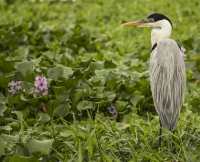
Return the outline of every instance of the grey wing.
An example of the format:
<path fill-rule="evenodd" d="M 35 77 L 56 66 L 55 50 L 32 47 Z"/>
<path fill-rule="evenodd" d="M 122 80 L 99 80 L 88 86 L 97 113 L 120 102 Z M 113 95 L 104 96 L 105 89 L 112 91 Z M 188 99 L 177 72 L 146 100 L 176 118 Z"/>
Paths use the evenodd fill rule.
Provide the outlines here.
<path fill-rule="evenodd" d="M 160 41 L 157 45 L 156 49 L 152 52 L 150 60 L 150 79 L 151 89 L 153 97 L 155 107 L 160 119 L 162 126 L 169 129 L 169 130 L 173 130 L 176 126 L 177 121 L 183 101 L 184 97 L 185 86 L 186 80 L 185 71 L 184 54 L 182 50 L 180 49 L 175 41 L 170 39 L 165 39 L 167 40 Z"/>

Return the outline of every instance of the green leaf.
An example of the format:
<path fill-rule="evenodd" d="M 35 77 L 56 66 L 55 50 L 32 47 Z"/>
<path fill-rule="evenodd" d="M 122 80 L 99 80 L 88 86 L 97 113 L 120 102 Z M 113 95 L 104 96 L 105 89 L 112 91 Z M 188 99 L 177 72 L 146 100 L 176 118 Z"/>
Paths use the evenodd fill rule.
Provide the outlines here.
<path fill-rule="evenodd" d="M 10 131 L 12 130 L 12 127 L 9 125 L 5 126 L 0 126 L 0 128 L 1 130 Z"/>
<path fill-rule="evenodd" d="M 59 135 L 62 137 L 67 137 L 65 138 L 72 136 L 74 136 L 74 132 L 73 131 L 69 129 L 64 129 L 66 130 L 62 130 Z"/>
<path fill-rule="evenodd" d="M 82 99 L 80 98 L 82 98 L 84 94 L 83 89 L 76 89 L 73 95 L 72 94 L 72 98 L 73 104 L 77 104 L 78 101 Z"/>
<path fill-rule="evenodd" d="M 82 146 L 83 147 L 80 141 L 79 142 L 78 155 L 78 162 L 82 162 L 83 160 L 83 159 L 82 153 L 83 155 L 82 151 L 83 153 L 82 148 L 83 150 Z"/>
<path fill-rule="evenodd" d="M 11 72 L 14 68 L 14 62 L 12 61 L 6 61 L 4 56 L 0 55 L 0 67 L 1 71 L 6 73 Z"/>
<path fill-rule="evenodd" d="M 0 103 L 0 116 L 3 116 L 4 112 L 7 110 L 7 106 L 3 103 Z"/>
<path fill-rule="evenodd" d="M 66 116 L 70 111 L 71 105 L 70 107 L 69 103 L 65 103 L 67 104 L 61 104 L 55 108 L 54 113 L 54 114 L 59 116 L 62 117 Z"/>
<path fill-rule="evenodd" d="M 38 114 L 39 116 L 39 121 L 43 123 L 45 123 L 49 121 L 50 121 L 50 116 L 46 113 L 40 113 Z"/>
<path fill-rule="evenodd" d="M 23 113 L 20 111 L 15 111 L 12 113 L 16 114 L 18 120 L 23 121 Z"/>
<path fill-rule="evenodd" d="M 117 67 L 115 63 L 114 63 L 110 60 L 106 60 L 104 63 L 104 68 L 116 68 Z"/>
<path fill-rule="evenodd" d="M 79 110 L 83 110 L 92 109 L 93 107 L 93 103 L 90 101 L 80 101 L 77 106 L 78 111 Z"/>
<path fill-rule="evenodd" d="M 17 104 L 21 102 L 22 102 L 20 98 L 20 95 L 16 95 L 14 96 L 8 96 L 8 101 L 9 103 L 15 105 L 13 104 Z"/>
<path fill-rule="evenodd" d="M 0 87 L 5 88 L 9 87 L 8 86 L 8 83 L 10 79 L 9 80 L 9 76 L 3 75 L 0 74 Z"/>
<path fill-rule="evenodd" d="M 116 106 L 118 110 L 119 111 L 123 111 L 126 107 L 127 104 L 129 104 L 125 101 L 118 100 L 117 102 L 116 100 Z"/>
<path fill-rule="evenodd" d="M 50 153 L 52 146 L 53 141 L 52 139 L 48 139 L 42 140 L 31 139 L 27 144 L 26 142 L 26 147 L 27 147 L 30 153 L 40 153 L 46 155 Z"/>
<path fill-rule="evenodd" d="M 31 157 L 19 155 L 13 155 L 13 156 L 9 158 L 8 162 L 39 162 L 39 160 L 34 157 Z"/>
<path fill-rule="evenodd" d="M 7 142 L 1 138 L 0 139 L 0 147 L 1 145 L 0 150 L 0 156 L 4 155 L 5 154 L 5 150 L 7 147 Z"/>
<path fill-rule="evenodd" d="M 73 73 L 73 72 L 72 68 L 65 66 L 64 66 L 60 64 L 56 65 L 61 68 L 62 68 L 63 72 L 63 73 L 62 77 L 68 79 L 70 75 L 74 74 Z"/>
<path fill-rule="evenodd" d="M 26 61 L 21 63 L 20 63 L 16 65 L 16 70 L 22 74 L 22 76 L 26 77 L 25 76 L 29 73 L 32 73 L 33 71 L 33 63 L 30 61 Z"/>
<path fill-rule="evenodd" d="M 113 100 L 116 96 L 117 95 L 113 92 L 111 91 L 107 91 L 106 90 L 105 95 L 109 101 L 113 101 Z"/>
<path fill-rule="evenodd" d="M 93 156 L 93 152 L 94 152 L 95 145 L 97 142 L 95 136 L 95 128 L 90 134 L 87 140 L 87 148 L 88 152 L 91 157 Z"/>
<path fill-rule="evenodd" d="M 19 136 L 18 135 L 14 136 L 13 135 L 1 134 L 0 137 L 0 156 L 5 154 L 6 149 L 7 150 L 9 150 L 13 149 L 13 148 L 19 140 Z"/>
<path fill-rule="evenodd" d="M 28 100 L 24 94 L 20 94 L 20 100 L 25 102 L 29 101 L 29 98 Z"/>
<path fill-rule="evenodd" d="M 49 78 L 55 79 L 55 80 L 60 78 L 61 77 L 68 78 L 71 74 L 72 76 L 73 72 L 72 68 L 65 66 L 61 64 L 57 64 L 56 67 L 50 68 L 47 73 Z"/>
<path fill-rule="evenodd" d="M 50 68 L 47 73 L 49 79 L 50 78 L 56 80 L 58 80 L 61 76 L 62 78 L 63 73 L 63 69 L 60 67 L 53 67 L 55 68 Z"/>

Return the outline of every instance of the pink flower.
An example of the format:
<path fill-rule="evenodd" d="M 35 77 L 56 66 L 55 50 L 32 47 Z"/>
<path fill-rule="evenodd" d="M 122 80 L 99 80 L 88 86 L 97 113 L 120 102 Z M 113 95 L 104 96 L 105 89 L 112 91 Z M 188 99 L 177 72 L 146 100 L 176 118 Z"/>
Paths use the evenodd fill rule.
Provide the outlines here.
<path fill-rule="evenodd" d="M 47 95 L 48 95 L 48 83 L 46 77 L 42 76 L 38 75 L 40 76 L 37 76 L 36 75 L 34 84 L 35 88 L 35 92 L 44 96 Z"/>
<path fill-rule="evenodd" d="M 12 80 L 12 81 L 8 83 L 8 92 L 12 94 L 12 95 L 16 95 L 21 89 L 22 91 L 22 81 L 16 81 Z"/>

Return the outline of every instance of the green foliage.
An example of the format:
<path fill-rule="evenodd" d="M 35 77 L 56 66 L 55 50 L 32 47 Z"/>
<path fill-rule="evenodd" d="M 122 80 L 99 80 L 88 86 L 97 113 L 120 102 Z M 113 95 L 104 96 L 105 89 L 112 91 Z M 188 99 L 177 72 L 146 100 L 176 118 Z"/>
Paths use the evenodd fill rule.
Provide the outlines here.
<path fill-rule="evenodd" d="M 10 162 L 65 161 L 101 161 L 110 162 L 114 161 L 147 162 L 173 161 L 196 162 L 200 161 L 200 119 L 199 114 L 200 106 L 200 55 L 200 34 L 199 12 L 200 2 L 196 0 L 191 1 L 187 0 L 168 1 L 126 0 L 94 0 L 59 0 L 55 1 L 51 0 L 0 0 L 0 127 L 0 161 Z M 163 144 L 161 148 L 157 149 L 159 121 L 154 109 L 150 91 L 148 76 L 148 64 L 150 49 L 149 30 L 133 29 L 125 29 L 120 26 L 121 20 L 134 19 L 142 18 L 153 11 L 165 13 L 174 21 L 174 29 L 173 38 L 180 41 L 186 49 L 187 79 L 188 79 L 186 97 L 177 128 L 174 134 L 164 130 Z M 34 95 L 34 81 L 37 74 L 47 77 L 49 90 L 47 96 Z M 13 80 L 23 81 L 22 90 L 13 95 L 8 90 L 8 83 Z M 117 117 L 113 117 L 107 109 L 113 104 L 117 112 Z"/>
<path fill-rule="evenodd" d="M 13 155 L 13 156 L 9 158 L 8 162 L 38 162 L 38 160 L 36 158 L 28 157 L 17 155 Z"/>

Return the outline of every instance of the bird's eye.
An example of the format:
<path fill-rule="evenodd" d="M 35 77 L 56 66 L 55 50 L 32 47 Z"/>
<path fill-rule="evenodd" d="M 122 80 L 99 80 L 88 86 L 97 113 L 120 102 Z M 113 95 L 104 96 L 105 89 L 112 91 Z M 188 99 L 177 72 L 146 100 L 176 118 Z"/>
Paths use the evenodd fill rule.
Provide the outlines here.
<path fill-rule="evenodd" d="M 153 18 L 149 18 L 148 21 L 150 22 L 154 22 L 154 19 Z"/>

